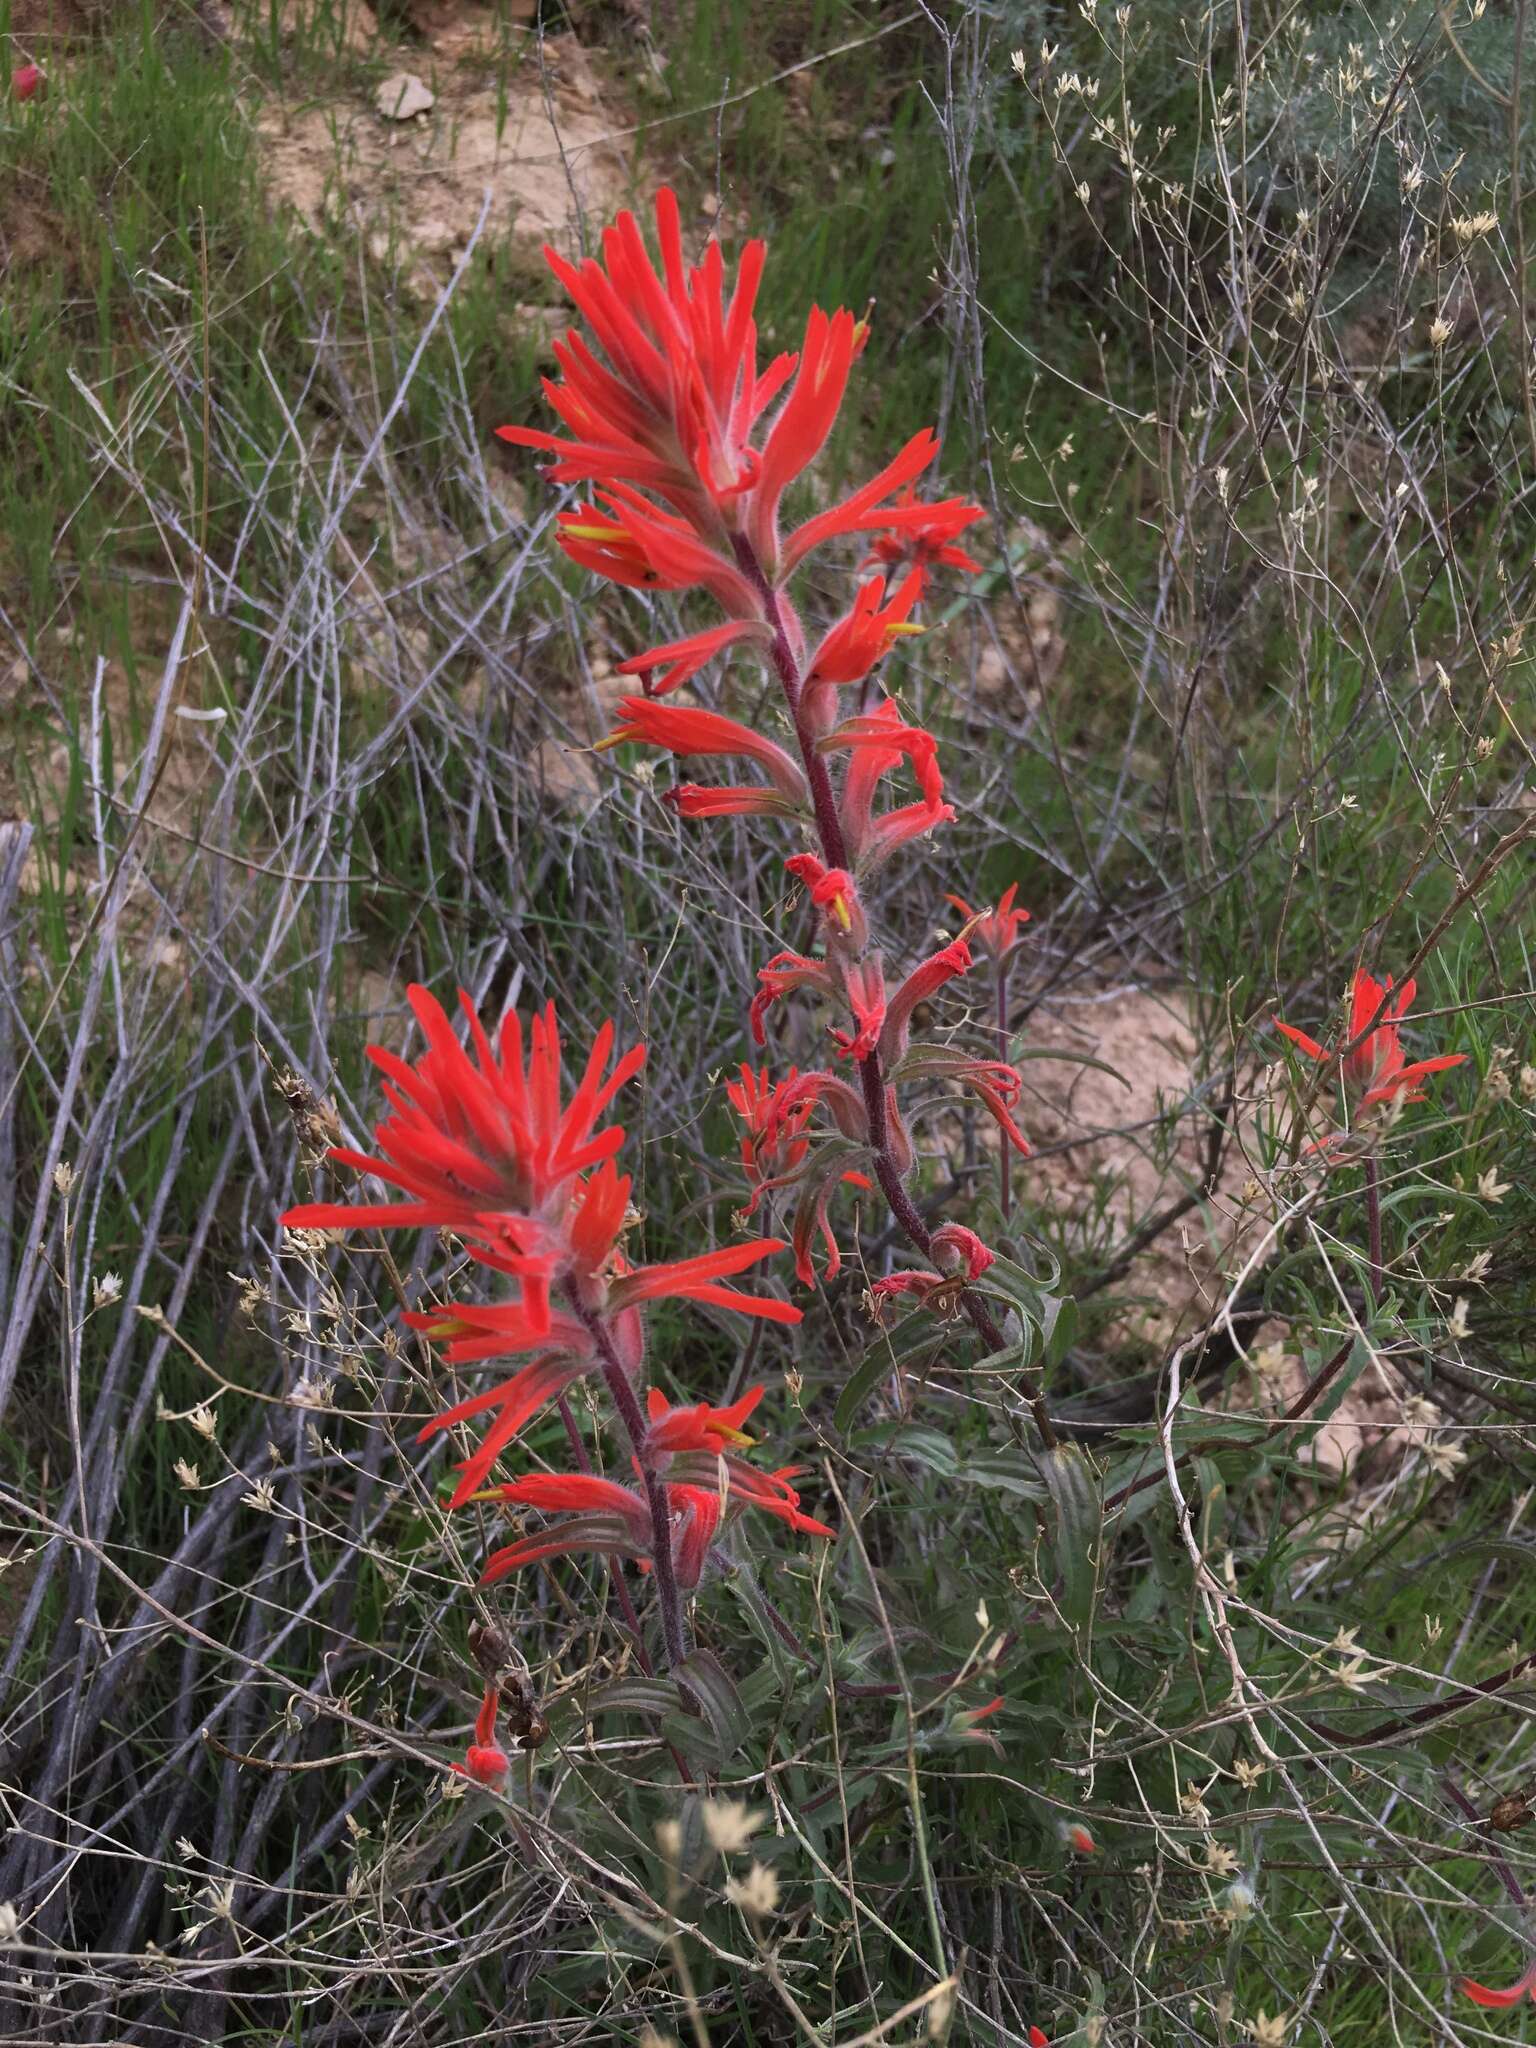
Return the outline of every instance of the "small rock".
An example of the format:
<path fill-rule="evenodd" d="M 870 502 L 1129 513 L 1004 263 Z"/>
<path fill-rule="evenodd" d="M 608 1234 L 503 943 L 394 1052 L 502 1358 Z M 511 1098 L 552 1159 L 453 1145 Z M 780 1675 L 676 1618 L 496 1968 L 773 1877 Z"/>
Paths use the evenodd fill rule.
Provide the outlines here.
<path fill-rule="evenodd" d="M 377 89 L 375 96 L 376 107 L 382 118 L 395 121 L 406 121 L 430 111 L 435 104 L 435 96 L 420 77 L 413 73 L 401 72 L 384 80 Z"/>

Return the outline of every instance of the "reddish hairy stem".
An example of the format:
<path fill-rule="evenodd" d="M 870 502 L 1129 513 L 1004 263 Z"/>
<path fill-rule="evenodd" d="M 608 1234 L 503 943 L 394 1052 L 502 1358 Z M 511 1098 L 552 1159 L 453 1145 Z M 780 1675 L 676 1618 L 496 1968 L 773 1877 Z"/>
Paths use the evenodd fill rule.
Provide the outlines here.
<path fill-rule="evenodd" d="M 734 546 L 738 564 L 758 592 L 773 636 L 771 658 L 790 712 L 810 794 L 823 858 L 830 868 L 847 868 L 847 851 L 829 770 L 802 718 L 803 679 L 788 637 L 778 592 L 767 576 L 748 541 L 737 535 Z M 875 1174 L 896 1223 L 916 1249 L 931 1258 L 931 1234 L 910 1198 L 890 1148 L 886 1108 L 886 1077 L 878 1047 L 859 1066 Z M 978 1294 L 968 1288 L 960 1296 L 961 1305 L 984 1343 L 994 1352 L 1006 1349 L 1006 1337 Z M 1057 1441 L 1043 1397 L 1031 1374 L 1024 1374 L 1020 1383 L 1046 1448 L 1054 1448 Z"/>
<path fill-rule="evenodd" d="M 674 1573 L 671 1544 L 671 1519 L 664 1486 L 658 1475 L 644 1467 L 642 1454 L 646 1431 L 646 1421 L 602 1318 L 583 1304 L 574 1287 L 567 1287 L 566 1295 L 572 1309 L 593 1340 L 606 1386 L 631 1440 L 636 1460 L 640 1462 L 652 1524 L 652 1562 L 668 1669 L 676 1668 L 688 1655 L 688 1641 L 681 1596 Z"/>

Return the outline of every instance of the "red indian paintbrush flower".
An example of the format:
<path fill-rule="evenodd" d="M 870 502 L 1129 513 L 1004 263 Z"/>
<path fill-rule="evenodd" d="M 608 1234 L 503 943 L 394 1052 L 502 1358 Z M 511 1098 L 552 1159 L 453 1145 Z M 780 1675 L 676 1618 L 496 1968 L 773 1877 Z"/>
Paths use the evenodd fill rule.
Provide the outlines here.
<path fill-rule="evenodd" d="M 604 525 L 603 514 L 582 513 L 562 534 L 562 546 L 578 562 L 626 583 L 710 586 L 732 617 L 761 617 L 756 594 L 733 571 L 734 543 L 746 542 L 767 575 L 788 574 L 810 549 L 842 532 L 922 531 L 955 517 L 961 501 L 888 503 L 893 494 L 913 484 L 938 450 L 932 433 L 919 434 L 884 471 L 839 505 L 807 522 L 783 546 L 777 525 L 783 494 L 823 448 L 844 398 L 850 369 L 867 340 L 868 326 L 846 311 L 811 310 L 799 355 L 780 355 L 759 373 L 754 307 L 766 251 L 759 240 L 745 245 L 729 296 L 720 246 L 712 240 L 697 267 L 684 262 L 677 197 L 664 187 L 655 200 L 660 268 L 647 252 L 637 221 L 626 211 L 603 236 L 601 259 L 572 265 L 550 248 L 545 258 L 587 323 L 601 356 L 577 333 L 554 344 L 561 376 L 543 389 L 566 434 L 514 427 L 499 428 L 502 439 L 552 455 L 556 481 L 595 484 L 625 533 L 617 540 L 579 528 Z M 656 537 L 637 530 L 645 492 L 666 509 L 660 520 L 691 527 L 712 564 L 658 559 Z"/>
<path fill-rule="evenodd" d="M 957 895 L 947 895 L 946 900 L 966 921 L 966 938 L 976 940 L 994 959 L 1001 960 L 1007 957 L 1018 944 L 1021 927 L 1031 919 L 1029 910 L 1014 908 L 1018 885 L 1014 882 L 1005 890 L 994 908 L 978 912 Z"/>
<path fill-rule="evenodd" d="M 937 741 L 923 728 L 904 722 L 896 706 L 887 699 L 869 712 L 844 722 L 818 742 L 819 752 L 847 751 L 849 760 L 837 808 L 848 854 L 866 874 L 900 845 L 954 818 L 953 808 L 943 802 L 943 783 L 937 757 Z M 922 792 L 922 802 L 873 816 L 873 798 L 880 779 L 903 761 L 910 762 Z"/>
<path fill-rule="evenodd" d="M 1536 1960 L 1533 1960 L 1520 1979 L 1507 1989 L 1489 1987 L 1469 1978 L 1462 1979 L 1460 1990 L 1477 2005 L 1488 2008 L 1507 2008 L 1518 2004 L 1522 1998 L 1528 1997 L 1536 2004 Z"/>
<path fill-rule="evenodd" d="M 618 1151 L 625 1135 L 621 1127 L 595 1128 L 621 1087 L 640 1070 L 646 1053 L 638 1046 L 621 1056 L 605 1080 L 615 1035 L 611 1022 L 601 1027 L 571 1100 L 564 1105 L 561 1042 L 553 1005 L 532 1020 L 526 1049 L 522 1023 L 509 1011 L 493 1050 L 467 993 L 460 991 L 474 1054 L 462 1047 L 443 1008 L 425 988 L 413 985 L 407 994 L 429 1048 L 413 1065 L 382 1047 L 369 1047 L 369 1056 L 386 1076 L 384 1093 L 395 1111 L 376 1128 L 379 1156 L 334 1147 L 331 1160 L 377 1177 L 401 1190 L 409 1199 L 393 1204 L 300 1204 L 282 1217 L 293 1228 L 438 1227 L 501 1250 L 510 1270 L 522 1277 L 530 1313 L 547 1312 L 549 1288 L 562 1263 L 564 1221 L 580 1176 Z"/>
<path fill-rule="evenodd" d="M 1468 1056 L 1459 1052 L 1413 1062 L 1406 1061 L 1398 1030 L 1414 1000 L 1417 982 L 1410 978 L 1394 995 L 1391 975 L 1383 983 L 1361 970 L 1353 978 L 1347 1041 L 1341 1053 L 1344 1085 L 1359 1112 L 1393 1101 L 1414 1102 L 1425 1099 L 1425 1091 L 1416 1085 L 1429 1075 L 1461 1065 Z M 1310 1059 L 1322 1063 L 1340 1057 L 1297 1028 L 1276 1018 L 1276 1027 Z"/>
<path fill-rule="evenodd" d="M 495 1730 L 499 1704 L 499 1692 L 495 1686 L 487 1685 L 475 1724 L 474 1738 L 468 1748 L 463 1763 L 453 1762 L 450 1767 L 453 1772 L 490 1789 L 498 1788 L 510 1770 L 510 1760 L 495 1742 Z"/>
<path fill-rule="evenodd" d="M 772 639 L 766 624 L 750 620 L 734 620 L 650 649 L 619 664 L 618 673 L 640 675 L 646 696 L 663 696 L 695 675 L 715 654 L 748 638 L 765 647 Z M 664 672 L 657 681 L 650 680 L 658 668 Z"/>
<path fill-rule="evenodd" d="M 15 100 L 24 102 L 34 97 L 45 82 L 44 75 L 36 64 L 29 64 L 16 68 L 11 75 L 11 91 Z"/>

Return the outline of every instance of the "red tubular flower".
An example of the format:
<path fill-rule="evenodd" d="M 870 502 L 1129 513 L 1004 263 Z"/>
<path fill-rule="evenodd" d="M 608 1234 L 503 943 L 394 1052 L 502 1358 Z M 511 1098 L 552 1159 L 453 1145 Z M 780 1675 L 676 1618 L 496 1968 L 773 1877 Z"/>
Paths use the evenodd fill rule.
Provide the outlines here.
<path fill-rule="evenodd" d="M 969 947 L 964 940 L 956 940 L 940 949 L 913 969 L 890 1000 L 879 1047 L 889 1067 L 905 1051 L 913 1009 L 952 979 L 969 972 L 973 962 Z"/>
<path fill-rule="evenodd" d="M 1425 1091 L 1416 1085 L 1427 1076 L 1462 1064 L 1468 1055 L 1450 1054 L 1410 1063 L 1405 1060 L 1398 1029 L 1414 999 L 1417 985 L 1411 978 L 1392 997 L 1393 981 L 1389 975 L 1384 984 L 1360 970 L 1352 982 L 1348 1040 L 1341 1059 L 1344 1084 L 1360 1112 L 1401 1097 L 1405 1103 L 1425 1100 Z M 1276 1027 L 1313 1061 L 1324 1062 L 1336 1057 L 1309 1035 L 1276 1018 Z"/>
<path fill-rule="evenodd" d="M 747 758 L 761 766 L 781 795 L 793 805 L 808 801 L 803 773 L 786 751 L 771 740 L 732 719 L 705 709 L 671 706 L 649 697 L 626 697 L 618 706 L 619 724 L 597 745 L 602 749 L 630 741 L 662 747 L 681 758 L 704 755 L 719 758 Z"/>
<path fill-rule="evenodd" d="M 848 850 L 865 872 L 882 862 L 897 846 L 953 818 L 953 809 L 942 801 L 943 786 L 934 737 L 924 729 L 904 723 L 896 706 L 887 699 L 869 713 L 847 721 L 817 743 L 821 751 L 847 750 L 850 758 L 839 800 L 839 816 Z M 903 760 L 910 760 L 924 796 L 921 803 L 890 811 L 878 818 L 872 817 L 873 796 L 881 778 Z"/>
<path fill-rule="evenodd" d="M 784 490 L 814 459 L 826 441 L 845 394 L 849 371 L 867 333 L 846 308 L 830 314 L 811 308 L 794 381 L 766 439 L 752 493 L 747 522 L 747 534 L 760 561 L 772 572 L 778 549 L 777 513 Z"/>
<path fill-rule="evenodd" d="M 997 961 L 1006 958 L 1018 944 L 1021 926 L 1031 920 L 1029 910 L 1014 908 L 1018 885 L 1014 882 L 1004 891 L 995 908 L 979 912 L 957 895 L 947 895 L 946 900 L 966 922 L 968 939 L 976 939 Z"/>
<path fill-rule="evenodd" d="M 619 664 L 618 673 L 641 675 L 646 696 L 661 697 L 692 677 L 718 653 L 743 639 L 751 639 L 765 647 L 772 641 L 766 625 L 750 620 L 730 620 L 723 624 L 650 649 Z M 652 683 L 650 678 L 657 668 L 665 670 L 659 681 Z"/>
<path fill-rule="evenodd" d="M 1038 2025 L 1031 2024 L 1027 2036 L 1029 2048 L 1049 2048 L 1049 2038 Z"/>
<path fill-rule="evenodd" d="M 591 1368 L 593 1360 L 589 1339 L 584 1353 L 574 1347 L 540 1357 L 505 1382 L 461 1402 L 432 1419 L 418 1432 L 418 1441 L 425 1441 L 442 1431 L 493 1409 L 497 1416 L 473 1455 L 457 1468 L 461 1475 L 448 1504 L 451 1511 L 464 1505 L 484 1486 L 497 1458 L 533 1415 L 560 1396 Z"/>
<path fill-rule="evenodd" d="M 661 1389 L 651 1388 L 647 1398 L 648 1429 L 641 1455 L 643 1464 L 660 1466 L 658 1462 L 679 1453 L 723 1454 L 729 1449 L 745 1447 L 753 1440 L 740 1427 L 761 1401 L 766 1388 L 760 1385 L 748 1390 L 737 1402 L 717 1409 L 704 1401 L 690 1406 L 671 1407 Z"/>
<path fill-rule="evenodd" d="M 921 576 L 914 572 L 886 599 L 883 578 L 873 578 L 861 586 L 851 610 L 828 632 L 810 662 L 806 685 L 842 685 L 861 681 L 901 635 L 923 630 L 909 619 L 921 596 Z"/>
<path fill-rule="evenodd" d="M 1536 1958 L 1514 1985 L 1506 1989 L 1489 1987 L 1469 1978 L 1463 1979 L 1460 1986 L 1462 1993 L 1479 2006 L 1487 2008 L 1507 2008 L 1518 2004 L 1522 1998 L 1528 1997 L 1536 2004 Z"/>
<path fill-rule="evenodd" d="M 911 524 L 915 515 L 934 515 L 962 502 L 954 499 L 934 506 L 909 505 L 899 517 L 886 500 L 916 478 L 936 458 L 940 444 L 932 429 L 921 429 L 883 470 L 837 505 L 807 520 L 791 534 L 780 553 L 781 573 L 786 577 L 810 551 L 841 534 L 881 530 L 899 523 Z"/>
<path fill-rule="evenodd" d="M 686 1299 L 764 1320 L 796 1325 L 802 1318 L 802 1311 L 774 1297 L 744 1295 L 714 1283 L 721 1277 L 733 1275 L 786 1248 L 782 1239 L 759 1238 L 682 1260 L 639 1268 L 612 1281 L 607 1292 L 609 1309 L 617 1313 L 645 1301 L 670 1298 Z"/>
<path fill-rule="evenodd" d="M 771 1006 L 797 989 L 811 987 L 828 994 L 836 993 L 827 963 L 787 951 L 778 954 L 758 971 L 759 988 L 750 1007 L 750 1027 L 754 1041 L 760 1046 L 765 1043 L 764 1017 Z"/>
<path fill-rule="evenodd" d="M 961 1296 L 966 1286 L 980 1277 L 994 1261 L 996 1256 L 972 1231 L 958 1224 L 945 1224 L 934 1232 L 931 1242 L 934 1259 L 941 1272 L 904 1271 L 876 1280 L 869 1294 L 877 1321 L 885 1301 L 904 1296 L 911 1296 L 917 1305 L 945 1317 L 959 1313 Z"/>
<path fill-rule="evenodd" d="M 761 617 L 759 596 L 730 560 L 700 539 L 689 522 L 661 509 L 627 486 L 615 484 L 596 494 L 599 506 L 585 505 L 558 516 L 558 542 L 571 560 L 626 586 L 648 589 L 707 588 L 731 617 L 749 619 Z"/>
<path fill-rule="evenodd" d="M 764 785 L 709 787 L 686 782 L 663 792 L 662 799 L 682 818 L 700 820 L 732 815 L 759 815 L 785 818 L 797 815 L 799 808 L 778 792 Z"/>
<path fill-rule="evenodd" d="M 28 64 L 14 70 L 11 75 L 11 95 L 18 101 L 29 101 L 45 83 L 44 75 L 36 64 Z"/>
<path fill-rule="evenodd" d="M 805 886 L 815 907 L 824 913 L 832 941 L 843 944 L 855 954 L 863 953 L 868 936 L 867 921 L 852 877 L 843 868 L 828 869 L 815 854 L 805 853 L 785 859 L 785 869 Z"/>
<path fill-rule="evenodd" d="M 887 1013 L 886 994 L 881 955 L 875 951 L 859 961 L 844 964 L 842 972 L 843 988 L 857 1028 L 852 1034 L 835 1029 L 833 1034 L 840 1056 L 858 1062 L 869 1058 L 877 1046 Z"/>
<path fill-rule="evenodd" d="M 1081 1823 L 1062 1823 L 1061 1835 L 1064 1842 L 1075 1854 L 1085 1857 L 1093 1857 L 1097 1852 L 1097 1846 L 1089 1830 Z"/>
<path fill-rule="evenodd" d="M 980 565 L 955 543 L 958 534 L 985 516 L 982 506 L 951 500 L 933 504 L 918 503 L 915 482 L 898 495 L 882 521 L 883 529 L 866 560 L 866 566 L 883 566 L 888 573 L 907 566 L 915 567 L 926 576 L 936 567 L 950 567 L 969 574 L 979 573 Z"/>
<path fill-rule="evenodd" d="M 1011 1115 L 1022 1098 L 1023 1082 L 1017 1068 L 1000 1061 L 976 1058 L 950 1046 L 925 1043 L 913 1046 L 890 1071 L 893 1079 L 904 1081 L 921 1078 L 948 1079 L 976 1094 L 1007 1140 L 1022 1153 L 1028 1153 L 1030 1145 Z"/>
<path fill-rule="evenodd" d="M 453 1762 L 450 1767 L 453 1772 L 490 1789 L 498 1787 L 510 1769 L 509 1759 L 495 1742 L 495 1727 L 499 1705 L 499 1694 L 496 1687 L 487 1685 L 476 1720 L 474 1738 L 468 1749 L 463 1763 Z"/>

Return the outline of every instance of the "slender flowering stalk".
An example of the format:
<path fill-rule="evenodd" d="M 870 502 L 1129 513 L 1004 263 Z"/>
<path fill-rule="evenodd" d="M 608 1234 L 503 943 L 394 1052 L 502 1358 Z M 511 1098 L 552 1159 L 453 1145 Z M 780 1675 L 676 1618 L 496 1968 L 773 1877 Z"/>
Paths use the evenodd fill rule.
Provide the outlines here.
<path fill-rule="evenodd" d="M 1011 1039 L 1009 1026 L 1008 981 L 1014 951 L 1019 943 L 1021 926 L 1030 920 L 1030 911 L 1014 907 L 1018 886 L 1015 882 L 1004 891 L 995 908 L 978 912 L 960 896 L 951 894 L 946 899 L 965 921 L 965 937 L 974 937 L 993 959 L 996 1016 L 995 1027 L 999 1062 L 1007 1062 Z M 1000 1205 L 1005 1219 L 1012 1213 L 1012 1173 L 1008 1146 L 999 1147 Z"/>
<path fill-rule="evenodd" d="M 922 628 L 916 614 L 938 569 L 975 570 L 957 537 L 983 515 L 965 500 L 919 498 L 919 480 L 939 452 L 935 436 L 922 430 L 868 483 L 786 532 L 780 520 L 786 491 L 824 448 L 868 329 L 848 312 L 811 309 L 801 350 L 759 369 L 753 308 L 766 252 L 749 242 L 728 295 L 723 253 L 712 240 L 698 266 L 685 263 L 676 197 L 664 189 L 655 202 L 659 262 L 652 262 L 636 219 L 625 213 L 603 237 L 602 256 L 577 268 L 547 252 L 592 336 L 570 335 L 555 350 L 562 376 L 544 389 L 566 433 L 504 427 L 504 438 L 551 455 L 554 480 L 594 486 L 593 503 L 561 517 L 561 544 L 574 561 L 626 586 L 706 591 L 726 619 L 652 648 L 623 664 L 653 694 L 627 700 L 605 744 L 650 743 L 682 756 L 751 761 L 766 778 L 758 786 L 681 784 L 668 798 L 683 818 L 745 815 L 801 824 L 816 849 L 786 859 L 819 914 L 820 951 L 781 951 L 761 970 L 749 1022 L 762 1044 L 771 1010 L 787 998 L 811 992 L 846 1012 L 847 1027 L 833 1026 L 833 1050 L 854 1072 L 798 1076 L 782 1101 L 767 1083 L 741 1088 L 753 1206 L 772 1187 L 799 1192 L 793 1236 L 798 1278 L 810 1279 L 812 1241 L 823 1238 L 829 1278 L 840 1263 L 827 1209 L 839 1186 L 875 1182 L 908 1240 L 938 1270 L 888 1288 L 938 1312 L 958 1306 L 993 1352 L 1005 1338 L 974 1285 L 992 1258 L 963 1254 L 922 1219 L 907 1185 L 916 1157 L 900 1099 L 907 1082 L 936 1079 L 971 1091 L 1000 1126 L 1005 1148 L 1028 1149 L 1014 1117 L 1023 1086 L 1001 1043 L 994 1061 L 910 1040 L 913 1013 L 973 965 L 963 938 L 893 981 L 871 933 L 861 886 L 897 849 L 950 821 L 935 738 L 885 697 L 869 707 L 871 681 L 896 646 Z M 715 659 L 763 659 L 779 685 L 789 745 L 709 710 L 661 708 L 653 697 L 700 676 Z M 812 641 L 787 590 L 792 575 L 814 550 L 850 534 L 871 535 L 873 577 L 860 584 L 846 613 Z M 885 778 L 911 772 L 919 797 L 879 809 Z M 1056 1441 L 1039 1388 L 1025 1384 L 1044 1443 Z M 1022 918 L 1010 895 L 993 916 L 1012 936 Z"/>
<path fill-rule="evenodd" d="M 1340 1078 L 1357 1134 L 1369 1134 L 1372 1123 L 1404 1105 L 1425 1100 L 1427 1091 L 1420 1085 L 1426 1078 L 1462 1064 L 1468 1055 L 1452 1053 L 1409 1062 L 1398 1030 L 1413 1002 L 1417 985 L 1411 978 L 1395 991 L 1391 975 L 1382 983 L 1363 970 L 1355 973 L 1351 989 L 1347 1039 L 1342 1048 L 1334 1052 L 1306 1033 L 1277 1018 L 1276 1027 L 1320 1068 L 1338 1063 Z M 1362 1160 L 1368 1237 L 1368 1272 L 1372 1304 L 1379 1303 L 1385 1288 L 1379 1165 L 1373 1146 Z M 1337 1144 L 1342 1133 L 1333 1133 L 1318 1142 L 1317 1151 Z"/>
<path fill-rule="evenodd" d="M 493 1044 L 464 995 L 470 1047 L 462 1046 L 443 1008 L 422 988 L 409 993 L 428 1048 L 414 1064 L 372 1047 L 393 1112 L 377 1127 L 377 1155 L 335 1148 L 333 1161 L 374 1175 L 408 1197 L 398 1204 L 302 1204 L 283 1218 L 289 1228 L 436 1226 L 462 1236 L 473 1264 L 511 1287 L 505 1299 L 406 1312 L 406 1321 L 436 1343 L 456 1368 L 504 1358 L 519 1361 L 510 1376 L 459 1401 L 425 1422 L 422 1440 L 483 1422 L 485 1433 L 458 1470 L 449 1510 L 489 1499 L 546 1511 L 579 1510 L 576 1519 L 518 1539 L 488 1559 L 482 1582 L 494 1583 L 518 1566 L 586 1550 L 642 1562 L 654 1577 L 668 1665 L 688 1654 L 683 1594 L 698 1587 L 724 1523 L 749 1507 L 767 1507 L 803 1535 L 831 1533 L 804 1512 L 784 1473 L 761 1473 L 735 1454 L 716 1454 L 717 1482 L 712 1492 L 689 1473 L 662 1480 L 674 1457 L 639 1402 L 645 1369 L 644 1307 L 659 1300 L 682 1300 L 781 1325 L 800 1321 L 798 1307 L 727 1284 L 786 1247 L 781 1239 L 758 1237 L 669 1262 L 634 1266 L 620 1247 L 630 1213 L 630 1181 L 615 1164 L 625 1131 L 601 1120 L 644 1061 L 640 1046 L 613 1061 L 614 1028 L 603 1025 L 568 1097 L 560 1034 L 552 1005 L 527 1030 L 509 1014 Z M 599 1376 L 624 1428 L 637 1483 L 633 1488 L 592 1474 L 539 1475 L 486 1491 L 491 1472 L 532 1418 L 557 1405 L 581 1464 L 587 1464 L 565 1397 L 576 1380 Z M 491 1741 L 478 1733 L 465 1769 L 485 1783 Z M 721 1447 L 732 1414 L 701 1405 L 690 1414 L 715 1417 Z"/>

